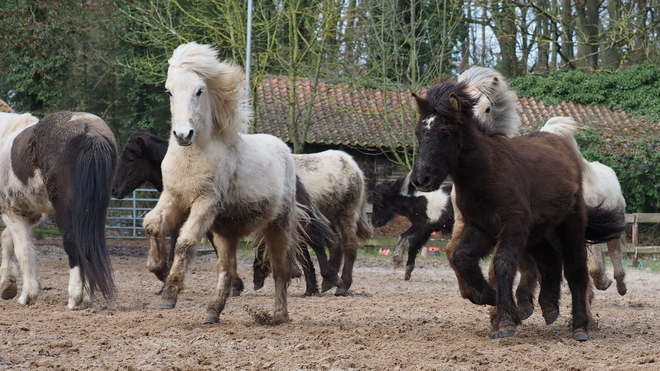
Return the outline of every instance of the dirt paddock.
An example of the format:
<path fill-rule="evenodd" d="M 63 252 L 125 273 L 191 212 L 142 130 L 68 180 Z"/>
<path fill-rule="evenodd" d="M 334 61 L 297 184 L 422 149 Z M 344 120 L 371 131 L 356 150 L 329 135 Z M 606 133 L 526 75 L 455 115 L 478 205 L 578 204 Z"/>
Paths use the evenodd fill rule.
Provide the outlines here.
<path fill-rule="evenodd" d="M 66 254 L 55 244 L 41 243 L 37 259 L 42 291 L 35 306 L 23 307 L 14 300 L 0 302 L 0 370 L 226 370 L 572 370 L 660 370 L 660 274 L 627 267 L 628 294 L 621 298 L 614 287 L 596 294 L 591 314 L 598 320 L 598 329 L 590 333 L 591 340 L 584 343 L 573 342 L 569 328 L 570 294 L 563 288 L 562 315 L 554 324 L 546 327 L 539 309 L 520 327 L 514 337 L 490 341 L 487 308 L 473 305 L 459 296 L 454 274 L 445 260 L 437 258 L 420 259 L 410 282 L 403 281 L 403 271 L 392 271 L 390 257 L 359 257 L 355 270 L 355 280 L 349 297 L 335 297 L 330 293 L 303 299 L 304 281 L 296 278 L 289 288 L 290 323 L 274 327 L 257 324 L 251 313 L 273 310 L 273 280 L 260 291 L 251 290 L 251 259 L 245 254 L 239 260 L 239 273 L 248 286 L 241 297 L 230 298 L 218 325 L 203 325 L 204 309 L 214 285 L 214 255 L 199 255 L 190 269 L 176 308 L 172 310 L 157 310 L 160 284 L 147 270 L 144 242 L 125 243 L 110 240 L 117 291 L 116 301 L 108 305 L 98 302 L 96 308 L 79 311 L 67 310 L 68 268 Z"/>

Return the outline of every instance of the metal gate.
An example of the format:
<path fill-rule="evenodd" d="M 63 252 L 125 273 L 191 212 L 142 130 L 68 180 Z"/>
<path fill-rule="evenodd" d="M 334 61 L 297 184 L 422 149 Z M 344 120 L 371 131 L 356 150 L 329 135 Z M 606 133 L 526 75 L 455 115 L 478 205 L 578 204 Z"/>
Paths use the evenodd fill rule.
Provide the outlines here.
<path fill-rule="evenodd" d="M 160 193 L 154 189 L 139 188 L 132 192 L 132 194 L 120 200 L 112 198 L 107 211 L 106 230 L 106 238 L 145 238 L 142 229 L 142 222 L 145 214 L 149 211 L 154 208 L 157 203 Z"/>

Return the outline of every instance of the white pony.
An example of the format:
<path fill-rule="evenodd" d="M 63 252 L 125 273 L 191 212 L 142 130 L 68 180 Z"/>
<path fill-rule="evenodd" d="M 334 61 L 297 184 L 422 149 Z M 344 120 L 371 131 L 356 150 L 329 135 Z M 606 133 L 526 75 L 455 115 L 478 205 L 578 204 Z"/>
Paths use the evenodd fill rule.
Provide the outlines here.
<path fill-rule="evenodd" d="M 519 106 L 516 94 L 509 88 L 505 78 L 498 72 L 493 69 L 475 66 L 465 71 L 458 77 L 458 81 L 467 84 L 469 90 L 475 97 L 479 99 L 474 108 L 475 115 L 481 122 L 485 131 L 504 134 L 511 137 L 519 134 L 521 120 L 517 110 Z M 583 191 L 586 204 L 591 207 L 595 207 L 599 205 L 607 209 L 617 208 L 624 214 L 626 205 L 616 173 L 610 168 L 596 161 L 590 163 L 582 156 L 583 166 Z M 602 252 L 602 245 L 588 245 L 589 252 L 588 257 L 589 271 L 595 287 L 600 290 L 606 290 L 613 282 L 608 278 Z M 625 276 L 622 260 L 623 237 L 607 242 L 608 251 L 613 264 L 618 293 L 623 296 L 627 290 L 624 280 Z M 540 130 L 563 136 L 562 125 L 546 125 Z M 563 122 L 567 125 L 577 125 L 572 118 L 562 117 L 556 119 Z M 570 139 L 579 154 L 580 152 L 574 137 L 570 135 Z M 457 223 L 461 215 L 457 215 Z"/>
<path fill-rule="evenodd" d="M 275 283 L 275 306 L 272 324 L 283 323 L 289 320 L 287 308 L 287 286 L 290 280 L 291 262 L 285 257 L 294 244 L 298 209 L 295 201 L 296 185 L 295 162 L 287 145 L 276 137 L 263 134 L 249 135 L 244 133 L 251 115 L 245 89 L 242 69 L 230 63 L 218 61 L 216 49 L 193 42 L 176 47 L 170 60 L 166 88 L 170 96 L 172 127 L 169 146 L 162 164 L 163 183 L 164 189 L 155 208 L 145 216 L 143 227 L 149 242 L 148 268 L 165 281 L 160 308 L 173 308 L 182 289 L 185 273 L 203 237 L 209 230 L 213 232 L 219 258 L 217 264 L 218 282 L 206 312 L 205 323 L 216 323 L 230 293 L 232 281 L 236 275 L 236 251 L 241 237 L 253 232 L 260 232 L 265 240 Z M 183 223 L 176 244 L 173 264 L 166 277 L 168 263 L 165 236 L 170 229 Z"/>

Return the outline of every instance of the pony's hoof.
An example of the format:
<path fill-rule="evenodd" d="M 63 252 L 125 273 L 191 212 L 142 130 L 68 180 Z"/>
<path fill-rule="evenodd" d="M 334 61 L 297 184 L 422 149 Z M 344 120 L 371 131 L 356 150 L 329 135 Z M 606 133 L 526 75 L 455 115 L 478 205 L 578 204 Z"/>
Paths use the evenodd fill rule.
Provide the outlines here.
<path fill-rule="evenodd" d="M 552 311 L 544 312 L 543 314 L 544 320 L 545 318 L 546 325 L 550 325 L 555 322 L 559 315 L 558 311 L 556 310 L 550 310 Z"/>
<path fill-rule="evenodd" d="M 532 315 L 534 311 L 533 308 L 528 308 L 526 309 L 522 309 L 519 313 L 521 320 L 524 320 L 528 318 Z"/>
<path fill-rule="evenodd" d="M 217 317 L 206 317 L 203 322 L 205 324 L 212 324 L 219 323 L 219 318 Z"/>
<path fill-rule="evenodd" d="M 233 289 L 232 292 L 232 296 L 235 297 L 240 297 L 242 290 Z"/>
<path fill-rule="evenodd" d="M 261 283 L 254 283 L 253 288 L 254 291 L 258 291 L 259 290 L 264 286 L 264 282 L 259 282 Z"/>
<path fill-rule="evenodd" d="M 627 292 L 627 288 L 625 283 L 621 282 L 622 283 L 617 283 L 617 292 L 620 294 L 618 295 L 624 296 Z"/>
<path fill-rule="evenodd" d="M 577 329 L 573 331 L 573 339 L 577 341 L 582 342 L 589 340 L 589 338 L 587 332 L 583 329 Z"/>
<path fill-rule="evenodd" d="M 336 277 L 335 282 L 334 284 L 330 279 L 324 278 L 322 282 L 321 289 L 321 293 L 323 293 L 329 290 L 333 287 L 341 287 L 343 284 L 342 278 Z"/>
<path fill-rule="evenodd" d="M 159 306 L 160 309 L 173 309 L 175 308 L 175 304 L 171 303 L 161 303 Z"/>
<path fill-rule="evenodd" d="M 406 267 L 406 268 L 404 276 L 404 280 L 406 281 L 410 280 L 412 272 L 414 268 L 415 267 L 407 266 Z"/>
<path fill-rule="evenodd" d="M 601 279 L 593 279 L 593 283 L 595 288 L 601 291 L 605 291 L 606 290 L 611 286 L 612 282 L 612 280 L 604 278 L 599 278 Z"/>
<path fill-rule="evenodd" d="M 15 281 L 5 281 L 0 286 L 1 298 L 4 300 L 9 300 L 14 298 L 17 294 L 18 290 L 17 291 L 17 286 Z"/>
<path fill-rule="evenodd" d="M 275 315 L 274 313 L 272 324 L 274 325 L 278 325 L 290 322 L 290 321 L 289 317 L 287 313 L 276 313 Z"/>
<path fill-rule="evenodd" d="M 500 331 L 495 331 L 491 333 L 490 338 L 494 340 L 512 336 L 515 335 L 516 328 L 511 328 L 513 329 L 508 329 Z"/>
<path fill-rule="evenodd" d="M 348 295 L 346 290 L 342 288 L 337 288 L 337 289 L 334 295 L 336 296 L 340 296 L 345 297 Z"/>
<path fill-rule="evenodd" d="M 303 295 L 303 297 L 309 297 L 318 295 L 318 290 L 307 290 Z"/>

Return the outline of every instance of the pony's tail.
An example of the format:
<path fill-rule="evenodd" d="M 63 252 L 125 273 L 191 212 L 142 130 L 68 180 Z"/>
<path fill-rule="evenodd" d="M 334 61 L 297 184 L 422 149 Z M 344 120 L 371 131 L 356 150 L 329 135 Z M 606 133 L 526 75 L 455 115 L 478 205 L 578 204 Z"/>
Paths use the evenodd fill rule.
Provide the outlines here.
<path fill-rule="evenodd" d="M 311 203 L 307 205 L 297 202 L 295 207 L 298 211 L 298 226 L 297 230 L 298 242 L 298 246 L 316 251 L 320 251 L 326 249 L 331 249 L 337 242 L 336 236 L 330 225 L 329 220 Z"/>
<path fill-rule="evenodd" d="M 363 197 L 358 209 L 359 215 L 357 222 L 356 236 L 357 236 L 359 242 L 364 242 L 372 237 L 373 232 L 369 224 L 365 206 L 366 206 L 366 199 Z"/>
<path fill-rule="evenodd" d="M 609 241 L 619 239 L 623 233 L 626 227 L 624 211 L 618 208 L 612 209 L 607 209 L 600 206 L 592 207 L 587 206 L 587 223 L 585 231 L 585 239 L 587 243 L 595 244 L 598 243 L 605 243 Z"/>
<path fill-rule="evenodd" d="M 106 214 L 110 199 L 111 184 L 117 161 L 117 151 L 114 143 L 101 136 L 88 136 L 81 144 L 77 155 L 78 162 L 75 166 L 73 179 L 74 183 L 71 205 L 72 238 L 78 255 L 83 287 L 90 290 L 90 294 L 94 295 L 98 291 L 108 300 L 114 300 L 114 286 L 112 270 L 105 239 L 105 232 Z"/>
<path fill-rule="evenodd" d="M 578 145 L 575 139 L 574 134 L 579 124 L 571 117 L 565 117 L 557 116 L 549 119 L 540 131 L 554 134 L 560 136 L 569 142 L 574 151 L 578 154 L 582 161 L 583 173 L 583 177 L 591 179 L 594 176 L 592 168 L 587 160 L 582 156 Z"/>

